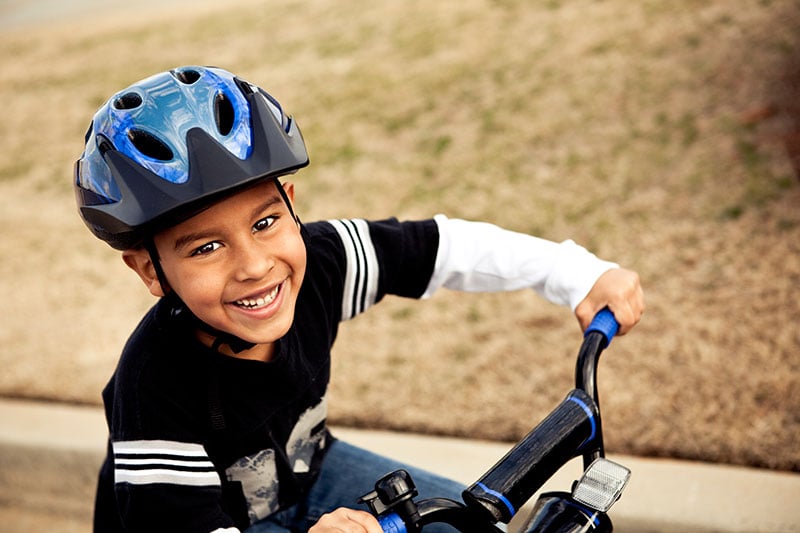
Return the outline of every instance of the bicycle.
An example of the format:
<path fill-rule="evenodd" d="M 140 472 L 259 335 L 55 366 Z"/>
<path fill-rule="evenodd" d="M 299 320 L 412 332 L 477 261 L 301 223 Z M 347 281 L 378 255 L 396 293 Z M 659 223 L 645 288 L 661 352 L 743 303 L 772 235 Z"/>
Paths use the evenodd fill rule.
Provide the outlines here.
<path fill-rule="evenodd" d="M 575 457 L 583 456 L 584 472 L 580 479 L 574 482 L 570 492 L 553 491 L 540 495 L 521 531 L 554 533 L 611 532 L 613 526 L 607 512 L 620 497 L 631 475 L 630 469 L 605 458 L 597 384 L 597 366 L 600 355 L 617 333 L 619 326 L 610 310 L 605 309 L 598 313 L 586 331 L 578 354 L 575 375 L 575 387 L 557 407 L 525 436 L 500 460 L 462 493 L 463 502 L 442 498 L 428 498 L 416 501 L 417 492 L 412 478 L 404 469 L 392 472 L 377 480 L 374 490 L 362 496 L 358 501 L 369 506 L 386 533 L 417 533 L 430 523 L 446 523 L 463 532 L 503 532 L 498 523 L 508 524 L 522 507 L 558 470 Z"/>

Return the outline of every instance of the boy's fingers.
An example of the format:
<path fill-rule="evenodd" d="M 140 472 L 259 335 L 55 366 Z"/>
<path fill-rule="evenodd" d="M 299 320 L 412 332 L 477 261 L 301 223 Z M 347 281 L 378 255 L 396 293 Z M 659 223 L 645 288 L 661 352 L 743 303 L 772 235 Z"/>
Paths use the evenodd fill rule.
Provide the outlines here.
<path fill-rule="evenodd" d="M 618 335 L 624 335 L 629 331 L 640 321 L 645 309 L 643 290 L 638 276 L 635 272 L 623 269 L 615 269 L 607 272 L 600 277 L 588 295 L 574 310 L 583 331 L 587 328 L 597 313 L 607 306 L 611 310 L 620 326 Z"/>
<path fill-rule="evenodd" d="M 348 533 L 384 533 L 376 518 L 368 512 L 346 508 L 339 508 L 329 513 L 323 515 L 320 519 L 309 531 L 309 533 L 343 532 Z"/>
<path fill-rule="evenodd" d="M 617 304 L 609 304 L 609 308 L 614 314 L 617 321 L 620 325 L 619 335 L 624 335 L 634 327 L 640 321 L 644 311 L 644 300 L 640 290 L 637 294 L 632 295 L 629 299 Z"/>

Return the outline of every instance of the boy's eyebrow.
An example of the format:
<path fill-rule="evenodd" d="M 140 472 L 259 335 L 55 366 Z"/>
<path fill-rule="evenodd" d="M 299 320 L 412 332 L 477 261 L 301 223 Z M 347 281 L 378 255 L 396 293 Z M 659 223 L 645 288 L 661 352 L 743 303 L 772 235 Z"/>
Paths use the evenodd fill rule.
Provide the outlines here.
<path fill-rule="evenodd" d="M 199 240 L 203 240 L 211 238 L 213 234 L 213 231 L 209 231 L 207 232 L 201 232 L 191 233 L 183 235 L 177 239 L 174 244 L 174 251 L 179 252 L 186 246 L 191 243 Z"/>
<path fill-rule="evenodd" d="M 200 240 L 203 240 L 212 238 L 218 233 L 213 228 L 212 230 L 191 233 L 183 235 L 177 239 L 174 244 L 174 250 L 178 252 L 190 243 Z M 260 204 L 252 210 L 250 218 L 254 218 L 275 205 L 283 202 L 281 195 L 276 195 L 267 199 L 264 203 Z"/>
<path fill-rule="evenodd" d="M 263 203 L 254 209 L 251 213 L 251 218 L 255 218 L 265 211 L 271 208 L 275 205 L 284 202 L 281 196 L 276 194 L 276 195 L 270 197 Z"/>

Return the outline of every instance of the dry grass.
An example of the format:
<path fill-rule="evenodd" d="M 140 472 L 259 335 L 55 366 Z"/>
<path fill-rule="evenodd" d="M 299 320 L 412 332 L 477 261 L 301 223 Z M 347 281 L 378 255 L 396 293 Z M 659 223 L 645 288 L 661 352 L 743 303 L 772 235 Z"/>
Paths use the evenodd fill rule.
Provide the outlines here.
<path fill-rule="evenodd" d="M 2 37 L 0 161 L 2 320 L 0 327 L 0 394 L 95 403 L 130 329 L 152 301 L 115 253 L 91 237 L 76 217 L 69 175 L 91 113 L 113 92 L 146 75 L 181 64 L 218 64 L 268 88 L 296 115 L 310 147 L 312 165 L 295 179 L 303 218 L 449 215 L 487 220 L 554 239 L 572 238 L 640 272 L 646 285 L 649 310 L 639 329 L 615 343 L 600 369 L 608 446 L 614 451 L 800 470 L 800 327 L 800 209 L 800 88 L 800 8 L 793 0 L 732 3 L 725 0 L 627 1 L 491 1 L 362 3 L 351 0 L 274 1 L 238 0 L 216 7 L 97 17 L 3 33 Z M 524 292 L 505 295 L 438 295 L 426 303 L 392 300 L 344 327 L 336 349 L 331 417 L 337 423 L 504 439 L 516 439 L 560 400 L 569 388 L 579 333 L 571 315 Z"/>

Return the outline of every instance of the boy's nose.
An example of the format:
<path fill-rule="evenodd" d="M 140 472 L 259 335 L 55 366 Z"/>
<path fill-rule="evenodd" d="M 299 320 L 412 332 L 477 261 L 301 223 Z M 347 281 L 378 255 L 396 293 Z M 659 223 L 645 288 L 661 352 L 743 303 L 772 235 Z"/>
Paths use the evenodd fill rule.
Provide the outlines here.
<path fill-rule="evenodd" d="M 265 246 L 260 245 L 256 241 L 252 240 L 239 246 L 236 255 L 235 276 L 238 281 L 246 281 L 263 279 L 271 270 L 275 263 L 274 259 Z"/>

